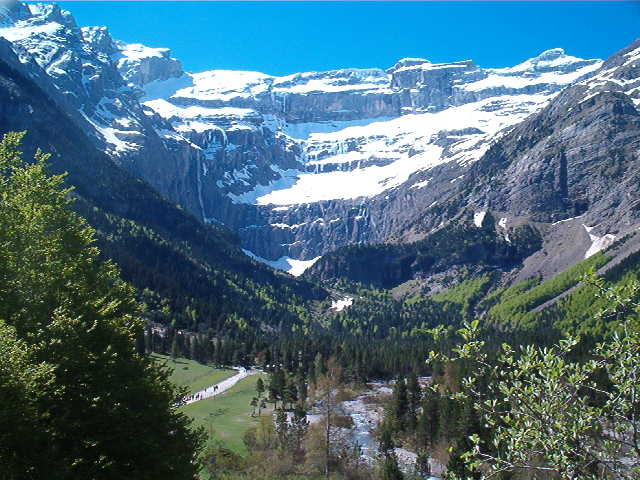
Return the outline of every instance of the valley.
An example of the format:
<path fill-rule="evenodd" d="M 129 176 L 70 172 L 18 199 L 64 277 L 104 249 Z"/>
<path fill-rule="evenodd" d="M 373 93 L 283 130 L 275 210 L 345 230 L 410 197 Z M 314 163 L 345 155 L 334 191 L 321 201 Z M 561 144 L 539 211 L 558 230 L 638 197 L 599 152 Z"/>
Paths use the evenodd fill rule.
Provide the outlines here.
<path fill-rule="evenodd" d="M 467 59 L 400 58 L 388 65 L 278 74 L 222 69 L 191 72 L 168 46 L 119 41 L 107 25 L 88 26 L 58 4 L 9 1 L 0 4 L 0 393 L 7 407 L 0 411 L 0 478 L 30 480 L 52 470 L 53 480 L 97 479 L 414 480 L 440 478 L 636 479 L 640 466 L 638 431 L 640 249 L 640 39 L 605 58 L 581 58 L 551 44 L 504 67 Z"/>

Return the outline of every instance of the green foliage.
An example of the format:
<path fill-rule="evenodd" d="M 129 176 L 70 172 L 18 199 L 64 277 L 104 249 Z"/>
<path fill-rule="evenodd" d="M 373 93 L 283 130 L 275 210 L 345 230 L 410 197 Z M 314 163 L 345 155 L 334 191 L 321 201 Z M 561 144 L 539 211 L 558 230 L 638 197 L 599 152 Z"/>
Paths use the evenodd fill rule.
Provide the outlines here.
<path fill-rule="evenodd" d="M 590 270 L 599 268 L 608 262 L 609 258 L 599 253 L 579 263 L 537 286 L 530 288 L 531 282 L 502 291 L 499 295 L 501 301 L 491 308 L 488 312 L 488 316 L 492 322 L 522 328 L 533 328 L 537 325 L 535 320 L 540 317 L 531 311 L 535 308 L 565 292 L 578 283 L 583 275 Z"/>
<path fill-rule="evenodd" d="M 0 408 L 0 460 L 2 464 L 0 471 L 4 478 L 31 478 L 46 470 L 49 459 L 41 454 L 46 448 L 49 432 L 43 429 L 38 419 L 38 399 L 51 393 L 56 388 L 53 381 L 52 366 L 43 362 L 39 363 L 34 359 L 34 349 L 25 342 L 18 339 L 14 329 L 0 319 L 0 397 L 2 401 Z"/>
<path fill-rule="evenodd" d="M 491 275 L 484 275 L 466 280 L 455 286 L 443 292 L 435 294 L 430 297 L 432 301 L 445 304 L 442 309 L 450 308 L 456 310 L 460 319 L 470 319 L 474 312 L 474 306 L 487 292 L 494 280 Z"/>
<path fill-rule="evenodd" d="M 2 446 L 1 469 L 25 460 L 20 450 L 30 438 L 21 436 L 35 429 L 34 439 L 39 459 L 24 470 L 2 472 L 2 478 L 84 478 L 103 479 L 130 476 L 142 479 L 191 479 L 197 470 L 196 459 L 201 438 L 200 433 L 189 431 L 187 418 L 175 411 L 171 405 L 181 397 L 168 380 L 168 373 L 136 352 L 136 338 L 142 334 L 142 320 L 133 289 L 121 280 L 114 265 L 100 260 L 98 250 L 93 246 L 94 232 L 70 207 L 71 189 L 63 187 L 64 177 L 47 175 L 46 156 L 38 152 L 33 164 L 22 166 L 19 148 L 23 134 L 7 134 L 0 144 L 0 315 L 3 327 L 3 347 L 8 355 L 0 357 L 3 380 L 13 401 L 0 403 L 0 418 L 6 419 L 13 415 L 15 443 Z M 27 400 L 20 408 L 24 416 L 15 416 L 16 401 L 26 396 Z"/>
<path fill-rule="evenodd" d="M 484 350 L 484 342 L 479 339 L 479 323 L 468 324 L 460 333 L 466 343 L 456 350 L 458 361 L 470 361 L 475 367 L 464 383 L 464 392 L 454 398 L 473 398 L 476 409 L 490 429 L 492 440 L 485 443 L 477 434 L 469 435 L 473 447 L 460 456 L 469 470 L 487 469 L 491 474 L 529 472 L 540 475 L 554 474 L 561 478 L 584 479 L 614 478 L 633 479 L 640 475 L 640 402 L 640 382 L 640 305 L 636 302 L 640 294 L 640 282 L 614 287 L 606 287 L 602 280 L 593 277 L 586 280 L 606 302 L 608 306 L 595 316 L 618 321 L 618 331 L 594 348 L 589 358 L 583 361 L 572 361 L 571 354 L 580 341 L 575 338 L 564 339 L 552 347 L 524 346 L 516 350 L 504 343 L 498 361 L 491 361 Z M 442 355 L 434 354 L 432 358 L 442 360 Z"/>

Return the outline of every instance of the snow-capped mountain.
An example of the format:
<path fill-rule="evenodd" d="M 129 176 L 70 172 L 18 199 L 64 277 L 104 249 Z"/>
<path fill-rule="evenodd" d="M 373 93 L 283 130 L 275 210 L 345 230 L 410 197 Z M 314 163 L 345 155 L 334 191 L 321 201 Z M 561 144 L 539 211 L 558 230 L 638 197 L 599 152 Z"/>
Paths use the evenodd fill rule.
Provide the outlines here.
<path fill-rule="evenodd" d="M 0 36 L 7 40 L 22 62 L 33 66 L 32 71 L 43 71 L 53 83 L 64 103 L 65 110 L 84 129 L 90 132 L 96 146 L 110 155 L 114 161 L 146 179 L 167 196 L 198 214 L 198 194 L 192 180 L 200 156 L 200 151 L 179 135 L 159 117 L 138 102 L 140 92 L 131 87 L 120 72 L 119 67 L 126 75 L 128 63 L 133 63 L 135 46 L 130 47 L 128 58 L 124 62 L 119 48 L 105 27 L 79 28 L 72 15 L 53 4 L 25 4 L 14 2 L 4 5 L 0 11 Z M 145 59 L 136 64 L 136 74 L 143 79 L 150 54 L 145 52 Z"/>
<path fill-rule="evenodd" d="M 604 91 L 619 91 L 638 99 L 638 72 L 625 66 L 635 58 L 631 52 L 614 63 L 576 58 L 556 48 L 509 68 L 482 68 L 470 60 L 436 64 L 420 58 L 404 58 L 387 70 L 375 68 L 299 73 L 278 77 L 256 72 L 214 70 L 200 73 L 186 73 L 168 49 L 116 42 L 105 27 L 79 28 L 70 14 L 53 5 L 15 3 L 0 14 L 0 33 L 24 63 L 33 63 L 46 73 L 69 104 L 67 110 L 81 127 L 92 131 L 96 145 L 129 170 L 150 182 L 163 194 L 207 223 L 223 224 L 240 235 L 247 255 L 298 275 L 322 255 L 343 245 L 415 238 L 425 234 L 415 227 L 423 211 L 435 212 L 426 223 L 433 229 L 456 213 L 446 203 L 467 189 L 498 142 L 512 138 L 518 127 L 547 109 L 569 85 L 586 101 Z M 503 208 L 513 216 L 530 215 L 517 202 Z M 468 198 L 481 212 L 496 199 Z M 567 208 L 542 220 L 557 221 L 571 217 Z M 506 180 L 522 182 L 523 172 Z M 546 207 L 537 210 L 540 219 Z"/>
<path fill-rule="evenodd" d="M 580 79 L 555 96 L 546 107 L 498 135 L 489 148 L 455 183 L 456 187 L 427 198 L 421 207 L 414 208 L 399 228 L 398 245 L 336 250 L 314 265 L 308 274 L 317 280 L 350 279 L 392 287 L 409 280 L 421 280 L 426 288 L 440 288 L 473 274 L 501 271 L 507 274 L 504 280 L 516 283 L 532 277 L 550 278 L 569 267 L 604 250 L 612 260 L 601 271 L 614 269 L 640 252 L 640 168 L 640 96 L 640 45 L 639 41 L 610 58 L 588 78 Z M 428 185 L 442 186 L 447 178 L 441 175 Z"/>
<path fill-rule="evenodd" d="M 435 65 L 424 59 L 402 59 L 386 71 L 378 69 L 348 69 L 325 72 L 310 72 L 277 77 L 255 72 L 213 71 L 196 74 L 187 73 L 134 85 L 144 91 L 141 102 L 172 124 L 173 128 L 204 151 L 203 196 L 215 186 L 235 205 L 209 206 L 205 218 L 221 222 L 240 232 L 249 251 L 273 261 L 276 266 L 291 264 L 291 258 L 308 262 L 345 243 L 381 241 L 393 232 L 394 211 L 420 199 L 420 190 L 429 189 L 432 168 L 446 164 L 460 173 L 448 181 L 456 181 L 504 130 L 543 108 L 561 89 L 599 69 L 602 61 L 574 58 L 555 48 L 511 68 L 483 69 L 469 61 Z M 259 218 L 237 218 L 239 205 L 253 206 Z M 388 194 L 404 184 L 411 186 L 399 203 Z M 131 49 L 122 45 L 123 56 Z M 132 57 L 139 58 L 139 48 Z"/>
<path fill-rule="evenodd" d="M 385 72 L 377 69 L 300 73 L 279 78 L 255 72 L 215 71 L 180 76 L 136 85 L 145 91 L 142 102 L 170 122 L 175 129 L 201 147 L 218 163 L 236 165 L 240 168 L 228 169 L 216 183 L 236 203 L 283 206 L 374 196 L 404 183 L 413 174 L 447 161 L 468 164 L 481 156 L 490 140 L 500 131 L 539 110 L 563 87 L 599 68 L 601 61 L 580 59 L 566 55 L 561 49 L 553 49 L 512 68 L 482 70 L 470 61 L 434 65 L 423 59 L 404 59 Z M 260 164 L 244 153 L 247 135 L 263 136 L 265 143 L 274 142 L 295 154 L 283 161 L 270 162 L 266 179 Z M 132 49 L 123 44 L 122 54 L 138 60 L 143 48 Z M 147 49 L 151 59 L 157 56 L 156 50 Z"/>

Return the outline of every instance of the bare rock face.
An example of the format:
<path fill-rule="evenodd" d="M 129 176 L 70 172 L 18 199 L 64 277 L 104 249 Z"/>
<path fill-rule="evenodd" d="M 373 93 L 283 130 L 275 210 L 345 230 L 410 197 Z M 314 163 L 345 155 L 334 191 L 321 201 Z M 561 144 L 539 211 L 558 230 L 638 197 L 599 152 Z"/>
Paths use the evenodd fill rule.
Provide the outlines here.
<path fill-rule="evenodd" d="M 122 42 L 117 42 L 117 47 L 113 48 L 112 53 L 112 58 L 116 63 L 118 69 L 126 81 L 134 85 L 145 85 L 155 81 L 162 81 L 180 77 L 184 72 L 180 61 L 171 57 L 171 53 L 169 49 L 159 48 L 155 50 L 140 44 L 125 44 Z M 85 31 L 91 31 L 90 28 Z"/>
<path fill-rule="evenodd" d="M 579 216 L 590 230 L 565 258 L 574 258 L 635 226 L 637 211 L 629 199 L 637 194 L 637 137 L 640 76 L 636 44 L 605 61 L 575 58 L 556 48 L 509 68 L 484 68 L 469 60 L 439 64 L 418 58 L 402 59 L 386 71 L 378 68 L 299 73 L 278 78 L 257 72 L 215 71 L 187 74 L 168 49 L 116 42 L 105 27 L 78 27 L 70 14 L 53 5 L 14 4 L 0 18 L 0 34 L 24 65 L 36 65 L 60 93 L 59 101 L 100 150 L 205 222 L 223 224 L 239 234 L 244 248 L 269 262 L 284 258 L 307 262 L 349 244 L 423 241 L 465 211 L 495 213 L 495 236 L 513 240 L 516 226 L 529 223 L 543 235 L 542 250 L 551 251 L 562 221 Z"/>
<path fill-rule="evenodd" d="M 628 252 L 636 251 L 638 246 L 637 231 L 640 224 L 640 211 L 637 200 L 640 196 L 640 155 L 640 115 L 636 93 L 640 84 L 640 44 L 635 44 L 610 58 L 592 77 L 582 79 L 559 94 L 543 109 L 512 128 L 491 146 L 484 155 L 467 170 L 457 186 L 439 194 L 438 204 L 422 209 L 398 229 L 400 242 L 416 241 L 433 242 L 442 230 L 460 222 L 460 212 L 475 212 L 479 227 L 485 227 L 482 220 L 489 214 L 494 218 L 493 235 L 514 246 L 531 240 L 531 235 L 514 235 L 519 227 L 528 225 L 541 236 L 535 249 L 524 249 L 527 254 L 509 275 L 514 283 L 533 276 L 548 278 L 578 262 L 612 246 L 618 239 Z M 373 253 L 340 249 L 312 267 L 308 275 L 324 280 L 354 275 L 351 269 Z M 392 259 L 405 254 L 395 250 Z M 500 268 L 506 272 L 510 266 L 504 263 Z M 555 53 L 545 58 L 556 59 Z"/>

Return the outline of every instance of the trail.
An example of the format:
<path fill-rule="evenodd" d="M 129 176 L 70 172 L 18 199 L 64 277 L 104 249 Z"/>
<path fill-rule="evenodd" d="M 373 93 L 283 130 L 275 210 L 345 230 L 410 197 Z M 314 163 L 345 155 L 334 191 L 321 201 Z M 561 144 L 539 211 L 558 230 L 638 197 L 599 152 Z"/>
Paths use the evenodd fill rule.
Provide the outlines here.
<path fill-rule="evenodd" d="M 189 404 L 193 403 L 222 394 L 234 386 L 239 381 L 249 376 L 261 373 L 261 371 L 256 369 L 251 369 L 249 370 L 243 367 L 232 367 L 239 372 L 237 374 L 222 381 L 214 385 L 212 385 L 198 392 L 189 395 L 185 397 L 184 402 L 185 404 Z"/>

